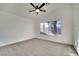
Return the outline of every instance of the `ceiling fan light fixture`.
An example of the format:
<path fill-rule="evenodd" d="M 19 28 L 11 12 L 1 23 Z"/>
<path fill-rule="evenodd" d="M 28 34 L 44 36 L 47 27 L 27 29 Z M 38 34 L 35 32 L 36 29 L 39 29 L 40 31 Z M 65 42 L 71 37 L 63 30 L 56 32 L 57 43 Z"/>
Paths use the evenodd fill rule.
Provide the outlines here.
<path fill-rule="evenodd" d="M 29 11 L 32 12 L 34 11 L 38 14 L 40 11 L 45 12 L 47 11 L 45 10 L 40 9 L 46 4 L 44 3 L 42 3 L 39 7 L 38 5 L 36 6 L 32 3 L 29 4 L 32 5 L 34 8 L 34 10 Z"/>

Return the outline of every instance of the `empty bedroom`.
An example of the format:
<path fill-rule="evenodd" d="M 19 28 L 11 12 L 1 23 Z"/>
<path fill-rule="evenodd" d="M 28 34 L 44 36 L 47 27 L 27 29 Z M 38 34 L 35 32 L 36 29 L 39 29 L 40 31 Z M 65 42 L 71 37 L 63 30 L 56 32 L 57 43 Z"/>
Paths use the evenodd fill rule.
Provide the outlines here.
<path fill-rule="evenodd" d="M 78 18 L 79 12 L 79 4 L 77 3 L 0 3 L 0 56 L 78 56 L 79 54 L 79 25 L 78 21 L 79 22 Z"/>

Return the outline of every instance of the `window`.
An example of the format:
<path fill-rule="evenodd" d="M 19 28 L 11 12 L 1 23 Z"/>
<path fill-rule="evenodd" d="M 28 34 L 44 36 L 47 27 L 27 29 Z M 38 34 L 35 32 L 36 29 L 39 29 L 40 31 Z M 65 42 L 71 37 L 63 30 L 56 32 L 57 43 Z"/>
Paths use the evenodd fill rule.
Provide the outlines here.
<path fill-rule="evenodd" d="M 61 34 L 61 21 L 59 20 L 55 20 L 57 21 L 51 21 L 40 23 L 40 32 L 44 34 L 51 35 Z"/>

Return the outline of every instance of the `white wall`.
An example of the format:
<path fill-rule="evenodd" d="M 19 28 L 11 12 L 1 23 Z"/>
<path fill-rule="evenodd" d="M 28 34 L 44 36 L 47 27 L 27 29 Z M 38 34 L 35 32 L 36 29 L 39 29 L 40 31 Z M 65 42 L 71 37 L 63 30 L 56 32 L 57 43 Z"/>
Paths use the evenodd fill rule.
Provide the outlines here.
<path fill-rule="evenodd" d="M 2 11 L 0 11 L 0 46 L 8 44 L 17 42 L 29 39 L 34 38 L 34 21 L 26 16 L 28 18 L 23 18 L 19 16 L 17 16 L 13 14 Z"/>
<path fill-rule="evenodd" d="M 59 7 L 59 8 L 53 11 L 48 15 L 49 17 L 49 18 L 47 17 L 43 17 L 39 19 L 37 19 L 36 26 L 36 34 L 38 38 L 42 38 L 43 39 L 52 41 L 66 44 L 72 44 L 72 39 L 73 41 L 72 36 L 72 31 L 73 33 L 72 28 L 72 11 L 71 4 L 64 4 L 66 5 L 62 4 L 63 5 L 60 4 L 56 6 Z M 40 27 L 39 26 L 40 22 L 44 22 L 50 20 L 55 20 L 56 18 L 57 17 L 61 17 L 62 19 L 61 18 L 62 24 L 62 34 L 59 36 L 53 36 L 43 35 L 39 33 L 40 31 Z M 51 9 L 52 9 L 52 8 L 51 7 Z M 51 17 L 52 18 L 50 18 L 50 17 Z"/>
<path fill-rule="evenodd" d="M 74 41 L 73 41 L 75 49 L 76 49 L 79 55 L 79 4 L 74 4 L 73 7 L 73 15 L 74 27 Z"/>
<path fill-rule="evenodd" d="M 0 46 L 8 44 L 13 43 L 20 41 L 21 41 L 33 38 L 35 38 L 33 37 L 45 39 L 47 40 L 61 43 L 68 44 L 72 44 L 72 39 L 73 41 L 72 36 L 72 31 L 73 33 L 72 28 L 72 9 L 71 4 L 50 4 L 52 5 L 47 7 L 49 8 L 45 7 L 48 9 L 46 9 L 46 13 L 42 13 L 41 11 L 39 15 L 37 15 L 34 13 L 28 13 L 28 9 L 26 13 L 26 11 L 25 6 L 27 5 L 22 4 L 20 8 L 20 5 L 19 7 L 20 3 L 19 5 L 17 4 L 11 4 L 13 5 L 8 4 L 7 6 L 7 4 L 3 5 L 5 4 L 0 4 L 1 7 L 0 12 Z M 48 19 L 53 20 L 57 19 L 56 18 L 57 17 L 61 17 L 62 19 L 61 18 L 62 22 L 62 34 L 59 36 L 52 36 L 54 37 L 45 35 L 40 34 L 40 22 L 44 22 L 50 20 Z M 22 7 L 24 8 L 21 9 L 21 8 Z M 18 6 L 19 8 L 17 8 Z M 10 9 L 11 8 L 13 9 Z"/>

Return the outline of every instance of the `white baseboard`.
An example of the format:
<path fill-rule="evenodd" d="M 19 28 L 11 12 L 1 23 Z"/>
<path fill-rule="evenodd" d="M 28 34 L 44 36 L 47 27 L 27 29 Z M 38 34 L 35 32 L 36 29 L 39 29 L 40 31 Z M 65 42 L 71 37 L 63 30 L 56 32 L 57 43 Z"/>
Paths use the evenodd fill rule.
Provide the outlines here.
<path fill-rule="evenodd" d="M 16 40 L 7 42 L 3 42 L 1 43 L 0 41 L 0 47 L 12 44 L 19 42 L 26 40 L 29 40 L 36 37 L 33 35 L 29 35 L 29 36 L 19 40 Z"/>
<path fill-rule="evenodd" d="M 37 35 L 37 34 L 34 33 L 34 34 L 29 35 L 21 39 L 17 40 L 10 41 L 6 42 L 0 42 L 0 47 L 3 46 L 12 44 L 26 40 L 29 40 L 33 38 L 38 38 L 50 41 L 55 42 L 62 43 L 63 44 L 67 44 L 69 43 L 63 43 L 55 40 L 51 40 L 51 38 L 42 37 Z M 68 44 L 70 45 L 72 45 L 72 44 Z"/>

